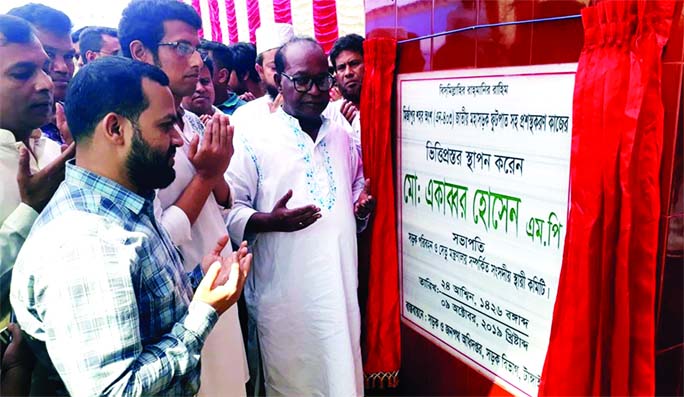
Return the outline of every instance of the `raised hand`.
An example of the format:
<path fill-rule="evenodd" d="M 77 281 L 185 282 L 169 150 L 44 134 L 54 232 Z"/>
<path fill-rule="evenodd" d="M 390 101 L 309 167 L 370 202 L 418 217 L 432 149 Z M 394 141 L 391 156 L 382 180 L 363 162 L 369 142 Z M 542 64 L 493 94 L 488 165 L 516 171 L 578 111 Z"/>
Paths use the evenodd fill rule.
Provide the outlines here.
<path fill-rule="evenodd" d="M 354 207 L 354 211 L 356 218 L 362 220 L 366 220 L 370 215 L 375 206 L 375 198 L 371 195 L 370 186 L 370 180 L 368 177 L 365 181 L 364 189 L 356 202 Z"/>
<path fill-rule="evenodd" d="M 351 102 L 345 99 L 342 104 L 340 111 L 347 121 L 351 124 L 354 120 L 358 114 L 358 108 Z"/>
<path fill-rule="evenodd" d="M 239 96 L 239 98 L 247 102 L 248 102 L 253 100 L 257 98 L 250 92 L 248 91 L 243 94 Z"/>
<path fill-rule="evenodd" d="M 201 145 L 199 142 L 199 136 L 195 135 L 191 141 L 188 153 L 188 157 L 199 175 L 207 179 L 222 178 L 227 168 L 233 153 L 233 137 L 234 127 L 230 125 L 228 115 L 217 113 L 207 122 Z"/>
<path fill-rule="evenodd" d="M 237 252 L 233 252 L 229 258 L 223 258 L 212 263 L 206 273 L 196 290 L 193 298 L 208 304 L 214 308 L 219 315 L 220 315 L 230 308 L 238 300 L 243 288 L 248 273 L 251 266 L 252 254 L 247 254 L 240 258 Z M 225 283 L 221 283 L 220 275 L 223 271 L 228 273 Z"/>
<path fill-rule="evenodd" d="M 65 150 L 53 161 L 40 171 L 35 174 L 31 174 L 30 165 L 30 159 L 28 150 L 24 146 L 20 150 L 17 179 L 20 195 L 22 202 L 28 205 L 38 212 L 41 212 L 51 198 L 61 182 L 64 180 L 65 170 L 65 162 L 74 156 L 75 152 L 75 144 L 73 143 Z"/>
<path fill-rule="evenodd" d="M 199 116 L 200 120 L 205 127 L 205 129 L 208 123 L 212 118 L 212 115 L 206 114 L 204 114 Z"/>
<path fill-rule="evenodd" d="M 63 105 L 58 102 L 55 105 L 55 115 L 57 128 L 59 129 L 64 144 L 69 145 L 73 142 L 73 139 L 69 129 Z"/>
<path fill-rule="evenodd" d="M 270 113 L 273 113 L 277 111 L 281 106 L 283 102 L 283 99 L 282 94 L 279 93 L 277 97 L 275 98 L 273 102 L 269 103 L 269 107 Z"/>
<path fill-rule="evenodd" d="M 222 235 L 217 242 L 216 246 L 203 258 L 201 265 L 203 273 L 207 274 L 210 267 L 216 261 L 222 262 L 222 258 L 221 254 L 228 243 L 229 240 L 228 235 Z M 228 279 L 230 271 L 229 267 L 222 266 L 222 267 L 212 287 L 224 284 Z M 236 252 L 240 263 L 245 259 L 248 254 L 247 242 L 243 241 Z"/>
<path fill-rule="evenodd" d="M 269 216 L 269 228 L 271 231 L 290 232 L 301 230 L 309 226 L 321 218 L 320 209 L 313 205 L 309 205 L 293 209 L 289 209 L 285 206 L 294 193 L 290 189 L 275 205 Z"/>
<path fill-rule="evenodd" d="M 329 97 L 331 102 L 337 101 L 338 100 L 342 98 L 342 95 L 339 89 L 339 87 L 335 86 L 333 86 L 329 91 Z"/>

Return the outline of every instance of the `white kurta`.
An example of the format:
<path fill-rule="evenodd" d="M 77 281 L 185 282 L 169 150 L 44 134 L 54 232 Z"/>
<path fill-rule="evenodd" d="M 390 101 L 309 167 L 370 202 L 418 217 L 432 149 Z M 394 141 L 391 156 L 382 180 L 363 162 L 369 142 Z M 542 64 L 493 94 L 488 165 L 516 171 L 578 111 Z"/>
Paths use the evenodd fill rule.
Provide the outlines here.
<path fill-rule="evenodd" d="M 176 173 L 176 178 L 170 186 L 159 191 L 157 197 L 163 211 L 161 218 L 162 223 L 182 253 L 186 271 L 190 271 L 201 262 L 202 258 L 214 248 L 218 239 L 227 233 L 224 214 L 221 206 L 216 202 L 213 192 L 209 195 L 196 221 L 191 227 L 187 218 L 180 208 L 173 206 L 196 173 L 187 156 L 190 141 L 202 126 L 196 115 L 186 111 L 184 117 L 184 127 L 182 134 L 185 144 L 176 151 L 174 168 Z M 238 317 L 237 304 L 220 316 L 216 325 L 206 340 L 201 357 L 201 385 L 198 396 L 246 396 L 245 384 L 249 378 L 243 341 Z M 230 255 L 232 251 L 229 243 L 221 254 L 225 256 Z"/>
<path fill-rule="evenodd" d="M 315 142 L 299 128 L 298 121 L 287 115 L 282 109 L 239 131 L 236 127 L 235 153 L 228 170 L 228 177 L 235 194 L 235 204 L 229 215 L 229 230 L 235 242 L 246 238 L 253 241 L 254 262 L 245 291 L 250 314 L 255 317 L 263 359 L 267 395 L 308 396 L 357 396 L 363 394 L 363 377 L 360 347 L 360 316 L 357 298 L 357 258 L 356 225 L 353 209 L 354 203 L 362 191 L 364 182 L 360 159 L 348 134 L 337 124 L 325 119 Z M 306 229 L 290 233 L 273 232 L 244 237 L 245 225 L 254 212 L 270 212 L 275 204 L 291 188 L 294 194 L 287 206 L 292 208 L 313 204 L 321 208 L 322 218 Z"/>

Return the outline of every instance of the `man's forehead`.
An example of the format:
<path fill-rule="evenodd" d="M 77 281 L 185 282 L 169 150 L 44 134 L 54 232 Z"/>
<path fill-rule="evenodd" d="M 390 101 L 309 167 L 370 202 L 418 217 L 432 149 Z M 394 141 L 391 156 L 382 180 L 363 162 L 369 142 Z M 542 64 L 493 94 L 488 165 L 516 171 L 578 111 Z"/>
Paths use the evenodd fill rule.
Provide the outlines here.
<path fill-rule="evenodd" d="M 321 48 L 315 44 L 307 41 L 294 43 L 285 48 L 284 56 L 286 69 L 292 74 L 299 73 L 317 73 L 321 70 L 327 70 L 328 66 L 326 57 Z"/>
<path fill-rule="evenodd" d="M 37 28 L 36 31 L 36 35 L 37 37 L 44 47 L 48 47 L 66 52 L 73 50 L 73 45 L 69 34 L 59 35 L 53 33 L 46 30 Z"/>
<path fill-rule="evenodd" d="M 105 47 L 109 49 L 116 49 L 116 48 L 120 49 L 120 43 L 118 38 L 107 35 L 103 35 L 102 38 L 103 39 L 103 43 L 102 47 L 105 48 Z"/>
<path fill-rule="evenodd" d="M 0 45 L 0 65 L 3 65 L 3 69 L 6 67 L 11 67 L 19 63 L 33 63 L 41 67 L 48 59 L 47 55 L 40 44 L 36 39 L 28 43 L 11 43 L 3 45 Z M 0 42 L 4 39 L 0 37 Z"/>
<path fill-rule="evenodd" d="M 199 38 L 197 29 L 196 29 L 184 21 L 176 20 L 168 20 L 163 22 L 164 30 L 164 34 L 163 41 L 178 41 L 180 40 L 187 41 L 195 45 L 199 44 Z"/>
<path fill-rule="evenodd" d="M 363 57 L 359 52 L 350 50 L 342 50 L 338 55 L 336 59 L 338 64 L 342 62 L 346 62 L 352 60 L 363 60 Z"/>

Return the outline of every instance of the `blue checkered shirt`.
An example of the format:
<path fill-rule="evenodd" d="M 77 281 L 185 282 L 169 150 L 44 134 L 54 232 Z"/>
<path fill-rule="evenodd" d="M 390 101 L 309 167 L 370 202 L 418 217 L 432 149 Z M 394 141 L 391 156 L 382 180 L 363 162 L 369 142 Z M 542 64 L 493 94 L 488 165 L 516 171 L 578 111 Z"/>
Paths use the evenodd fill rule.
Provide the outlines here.
<path fill-rule="evenodd" d="M 65 181 L 36 221 L 14 267 L 11 288 L 11 302 L 20 325 L 38 347 L 37 355 L 46 357 L 45 351 L 72 396 L 107 395 L 127 396 L 150 395 L 194 395 L 199 388 L 200 352 L 206 337 L 218 319 L 217 313 L 206 303 L 192 301 L 192 281 L 184 274 L 181 258 L 166 232 L 153 217 L 153 193 L 142 197 L 109 180 L 77 166 L 72 162 L 67 164 Z M 192 277 L 201 278 L 198 267 Z"/>

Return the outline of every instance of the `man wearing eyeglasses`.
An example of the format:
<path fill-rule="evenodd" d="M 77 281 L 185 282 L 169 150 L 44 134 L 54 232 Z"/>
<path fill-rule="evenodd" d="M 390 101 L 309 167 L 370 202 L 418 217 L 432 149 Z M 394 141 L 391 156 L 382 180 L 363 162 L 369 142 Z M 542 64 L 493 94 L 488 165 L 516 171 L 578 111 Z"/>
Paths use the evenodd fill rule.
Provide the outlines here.
<path fill-rule="evenodd" d="M 89 27 L 82 32 L 79 37 L 79 48 L 81 52 L 84 65 L 100 57 L 120 55 L 121 48 L 116 29 L 105 27 Z"/>
<path fill-rule="evenodd" d="M 232 129 L 225 115 L 215 114 L 205 127 L 197 116 L 181 108 L 182 98 L 194 94 L 203 62 L 197 48 L 199 44 L 198 31 L 201 26 L 201 19 L 191 6 L 176 0 L 134 0 L 124 9 L 119 26 L 119 36 L 124 56 L 160 67 L 169 78 L 169 85 L 179 117 L 177 127 L 184 144 L 176 152 L 174 159 L 175 181 L 157 193 L 156 214 L 176 245 L 180 248 L 185 269 L 193 269 L 203 256 L 202 252 L 216 245 L 216 241 L 227 233 L 223 215 L 232 203 L 230 189 L 223 176 L 232 155 Z M 249 379 L 236 306 L 232 307 L 219 320 L 215 328 L 209 335 L 202 351 L 202 366 L 200 396 L 228 395 L 233 396 L 246 395 L 245 383 Z M 230 255 L 231 248 L 228 244 L 222 252 L 223 256 Z"/>
<path fill-rule="evenodd" d="M 235 204 L 229 215 L 229 232 L 236 242 L 245 239 L 252 242 L 255 264 L 247 282 L 245 295 L 250 314 L 256 322 L 262 354 L 267 395 L 321 395 L 340 396 L 363 395 L 363 379 L 360 346 L 360 317 L 357 299 L 357 231 L 364 228 L 374 205 L 374 199 L 365 187 L 361 160 L 348 132 L 324 115 L 334 78 L 329 74 L 326 56 L 319 44 L 309 38 L 299 38 L 286 43 L 275 55 L 275 80 L 283 99 L 283 107 L 236 132 L 235 153 L 227 172 L 235 193 Z"/>

